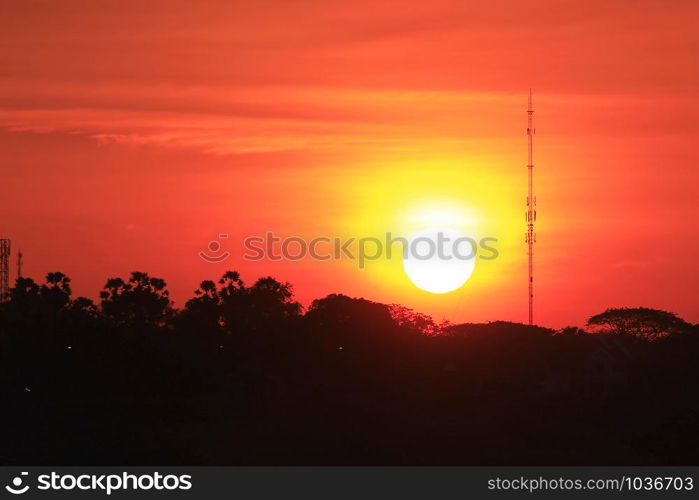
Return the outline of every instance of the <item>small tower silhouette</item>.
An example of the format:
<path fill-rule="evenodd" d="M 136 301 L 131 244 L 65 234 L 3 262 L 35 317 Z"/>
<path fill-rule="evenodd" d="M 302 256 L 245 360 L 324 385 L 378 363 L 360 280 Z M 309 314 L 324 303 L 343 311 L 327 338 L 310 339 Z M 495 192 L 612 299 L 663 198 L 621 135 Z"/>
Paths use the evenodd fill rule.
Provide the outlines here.
<path fill-rule="evenodd" d="M 17 278 L 21 278 L 22 276 L 23 256 L 22 250 L 18 250 L 17 257 Z"/>
<path fill-rule="evenodd" d="M 0 241 L 0 302 L 3 302 L 9 299 L 9 264 L 11 248 L 11 243 L 10 239 L 2 238 Z"/>

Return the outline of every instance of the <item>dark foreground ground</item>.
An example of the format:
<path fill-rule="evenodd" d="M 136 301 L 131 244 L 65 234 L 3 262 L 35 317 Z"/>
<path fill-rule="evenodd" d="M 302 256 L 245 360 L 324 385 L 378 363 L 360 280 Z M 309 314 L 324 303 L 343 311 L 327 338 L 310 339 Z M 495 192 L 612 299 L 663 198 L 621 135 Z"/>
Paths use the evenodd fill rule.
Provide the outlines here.
<path fill-rule="evenodd" d="M 1 332 L 0 388 L 2 397 L 0 459 L 3 465 L 182 465 L 186 464 L 441 465 L 663 465 L 699 463 L 698 335 L 693 331 L 650 342 L 628 335 L 567 333 L 503 322 L 450 327 L 437 336 L 426 335 L 419 322 L 397 322 L 383 305 L 333 295 L 316 303 L 308 313 L 272 323 L 241 323 L 241 329 L 230 331 L 196 317 L 163 326 L 143 323 L 110 323 L 95 315 L 36 316 L 36 311 L 23 319 L 6 311 Z"/>

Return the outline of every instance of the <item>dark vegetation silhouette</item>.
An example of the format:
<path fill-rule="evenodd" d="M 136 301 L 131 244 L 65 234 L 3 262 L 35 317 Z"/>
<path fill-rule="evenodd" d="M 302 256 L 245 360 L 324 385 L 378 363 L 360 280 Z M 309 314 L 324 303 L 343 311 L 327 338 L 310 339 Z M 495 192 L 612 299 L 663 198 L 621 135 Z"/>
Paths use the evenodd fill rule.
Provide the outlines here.
<path fill-rule="evenodd" d="M 266 276 L 248 287 L 237 272 L 227 272 L 217 281 L 204 281 L 181 311 L 173 307 L 164 280 L 135 271 L 128 279 L 109 278 L 97 304 L 84 297 L 72 298 L 71 280 L 62 273 L 49 273 L 42 285 L 28 278 L 18 278 L 9 301 L 0 305 L 0 379 L 3 431 L 0 441 L 0 458 L 2 465 L 111 464 L 210 464 L 413 465 L 696 464 L 699 460 L 699 399 L 697 395 L 699 336 L 696 328 L 670 313 L 647 308 L 611 309 L 590 318 L 586 330 L 572 326 L 559 331 L 507 322 L 453 325 L 435 323 L 430 317 L 402 307 L 334 294 L 314 301 L 306 311 L 294 300 L 291 285 Z"/>

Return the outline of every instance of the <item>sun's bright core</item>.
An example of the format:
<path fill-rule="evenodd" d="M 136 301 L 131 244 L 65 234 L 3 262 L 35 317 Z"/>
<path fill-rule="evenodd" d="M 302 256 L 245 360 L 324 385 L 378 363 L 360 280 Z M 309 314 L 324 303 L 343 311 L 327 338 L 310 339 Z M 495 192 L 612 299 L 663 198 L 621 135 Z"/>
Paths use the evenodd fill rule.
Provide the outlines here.
<path fill-rule="evenodd" d="M 475 266 L 475 251 L 469 239 L 462 233 L 453 229 L 443 228 L 430 228 L 417 233 L 410 239 L 407 251 L 403 259 L 403 266 L 406 274 L 415 286 L 430 293 L 439 294 L 450 292 L 463 286 L 472 274 Z"/>

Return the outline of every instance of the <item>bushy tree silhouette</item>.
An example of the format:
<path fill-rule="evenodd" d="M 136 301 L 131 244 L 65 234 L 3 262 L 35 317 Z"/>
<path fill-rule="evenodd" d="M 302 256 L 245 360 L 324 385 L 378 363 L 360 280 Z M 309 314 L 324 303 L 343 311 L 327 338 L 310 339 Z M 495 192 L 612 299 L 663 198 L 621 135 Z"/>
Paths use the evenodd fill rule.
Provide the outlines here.
<path fill-rule="evenodd" d="M 391 315 L 398 325 L 424 335 L 439 335 L 444 333 L 446 329 L 452 326 L 450 322 L 446 321 L 439 323 L 435 322 L 431 316 L 417 312 L 407 307 L 396 304 L 392 304 L 389 309 Z"/>
<path fill-rule="evenodd" d="M 318 331 L 323 337 L 320 341 L 328 339 L 331 343 L 342 347 L 349 346 L 372 346 L 382 344 L 398 335 L 398 325 L 392 316 L 389 306 L 364 299 L 353 298 L 340 294 L 331 294 L 324 298 L 313 301 L 306 315 L 306 319 L 312 331 Z"/>
<path fill-rule="evenodd" d="M 5 304 L 5 309 L 9 309 L 16 314 L 25 318 L 35 319 L 39 313 L 41 300 L 40 295 L 40 286 L 35 283 L 31 278 L 18 278 L 14 288 L 12 288 L 10 293 L 11 299 L 9 303 Z"/>
<path fill-rule="evenodd" d="M 641 307 L 635 308 L 612 308 L 589 318 L 586 325 L 597 331 L 610 333 L 631 335 L 646 340 L 652 341 L 672 335 L 689 332 L 691 325 L 680 318 L 676 314 L 656 309 Z"/>
<path fill-rule="evenodd" d="M 70 278 L 59 272 L 49 272 L 46 277 L 46 283 L 40 287 L 40 295 L 44 303 L 50 310 L 57 311 L 64 308 L 69 304 L 72 291 L 70 285 Z"/>
<path fill-rule="evenodd" d="M 587 333 L 586 331 L 576 326 L 568 326 L 561 328 L 558 332 L 558 334 L 563 335 L 573 336 L 580 335 L 586 335 Z"/>
<path fill-rule="evenodd" d="M 14 286 L 11 290 L 11 300 L 2 306 L 2 313 L 5 317 L 6 322 L 20 328 L 29 328 L 45 334 L 50 332 L 54 334 L 69 329 L 69 325 L 83 316 L 96 319 L 99 313 L 93 302 L 89 299 L 82 297 L 72 299 L 71 295 L 70 278 L 59 272 L 49 272 L 44 284 L 39 285 L 30 278 L 18 278 Z"/>
<path fill-rule="evenodd" d="M 173 312 L 172 305 L 165 281 L 159 278 L 151 277 L 146 273 L 140 272 L 133 272 L 127 282 L 120 278 L 113 278 L 109 279 L 100 295 L 101 301 L 101 308 L 106 318 L 118 326 L 127 327 L 161 327 L 166 325 Z"/>
<path fill-rule="evenodd" d="M 187 301 L 181 318 L 188 323 L 196 322 L 207 331 L 215 331 L 220 329 L 229 334 L 253 334 L 257 332 L 267 332 L 284 326 L 288 320 L 298 317 L 301 311 L 301 305 L 293 299 L 292 286 L 288 283 L 281 283 L 270 277 L 259 278 L 252 287 L 246 287 L 236 271 L 227 271 L 218 282 L 218 286 L 212 281 L 203 281 L 195 293 L 195 297 Z"/>

